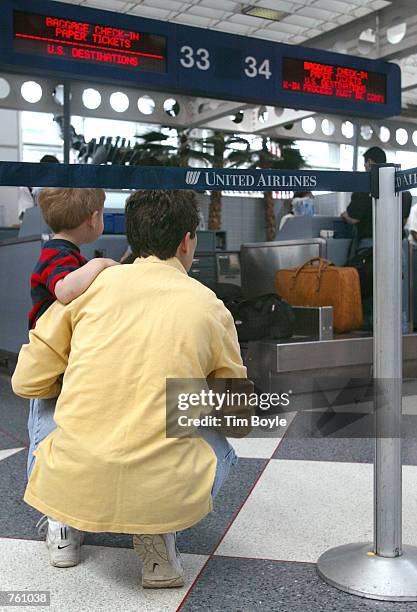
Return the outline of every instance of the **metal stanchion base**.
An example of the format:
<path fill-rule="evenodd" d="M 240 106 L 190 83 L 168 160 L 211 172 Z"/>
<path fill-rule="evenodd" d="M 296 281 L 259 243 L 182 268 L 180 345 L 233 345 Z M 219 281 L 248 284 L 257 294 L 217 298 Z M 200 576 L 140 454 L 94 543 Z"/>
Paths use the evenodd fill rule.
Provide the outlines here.
<path fill-rule="evenodd" d="M 381 557 L 373 553 L 373 544 L 358 543 L 340 546 L 326 551 L 318 560 L 317 569 L 320 576 L 329 584 L 345 592 L 367 598 L 380 600 L 395 601 L 417 601 L 417 547 L 411 546 L 405 546 L 401 556 L 393 558 Z"/>

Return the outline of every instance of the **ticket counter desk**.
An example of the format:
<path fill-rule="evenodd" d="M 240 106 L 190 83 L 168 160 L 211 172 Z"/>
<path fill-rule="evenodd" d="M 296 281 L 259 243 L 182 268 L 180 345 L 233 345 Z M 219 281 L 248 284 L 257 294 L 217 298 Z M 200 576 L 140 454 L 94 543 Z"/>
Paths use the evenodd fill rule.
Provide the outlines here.
<path fill-rule="evenodd" d="M 351 227 L 346 224 L 340 217 L 332 216 L 316 215 L 311 217 L 305 216 L 294 216 L 287 219 L 282 229 L 277 232 L 276 237 L 276 241 L 291 241 L 304 239 L 321 238 L 321 232 L 332 232 L 332 238 L 325 238 L 326 242 L 326 256 L 336 265 L 344 265 L 348 257 L 352 236 Z"/>
<path fill-rule="evenodd" d="M 283 379 L 296 376 L 299 384 L 302 379 L 317 377 L 335 377 L 367 379 L 371 376 L 373 359 L 373 334 L 359 331 L 341 335 L 334 335 L 332 329 L 332 308 L 316 308 L 306 309 L 296 308 L 296 323 L 293 337 L 285 341 L 267 341 L 251 342 L 243 347 L 244 360 L 248 368 L 248 376 L 262 387 L 271 389 Z M 275 291 L 275 276 L 277 269 L 296 268 L 312 257 L 322 257 L 329 258 L 329 244 L 335 242 L 321 238 L 300 239 L 294 240 L 248 244 L 242 245 L 241 254 L 242 291 L 245 297 L 251 297 Z M 417 333 L 404 335 L 404 377 L 417 378 Z M 404 281 L 405 300 L 408 299 L 407 289 L 408 274 Z M 403 247 L 407 256 L 408 243 L 404 240 Z M 413 262 L 413 266 L 417 274 L 417 263 Z M 417 291 L 414 287 L 414 292 L 417 298 Z"/>

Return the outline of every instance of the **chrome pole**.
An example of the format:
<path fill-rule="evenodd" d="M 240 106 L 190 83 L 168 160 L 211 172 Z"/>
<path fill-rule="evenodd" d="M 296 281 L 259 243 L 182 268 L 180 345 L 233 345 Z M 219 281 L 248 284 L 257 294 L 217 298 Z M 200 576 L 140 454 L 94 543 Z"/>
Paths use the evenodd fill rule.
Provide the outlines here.
<path fill-rule="evenodd" d="M 401 430 L 402 373 L 402 220 L 400 194 L 394 195 L 393 190 L 395 178 L 395 167 L 380 167 L 379 172 L 379 199 L 373 198 L 374 274 L 373 297 L 375 398 L 374 403 L 376 422 L 374 481 L 374 530 L 375 554 L 386 557 L 395 557 L 401 555 L 402 499 Z"/>
<path fill-rule="evenodd" d="M 374 371 L 375 387 L 374 402 L 376 421 L 376 447 L 374 471 L 374 542 L 343 545 L 326 551 L 319 559 L 317 567 L 319 575 L 328 583 L 346 592 L 373 599 L 392 601 L 417 601 L 417 547 L 408 546 L 402 547 L 401 534 L 402 510 L 401 422 L 402 404 L 402 334 L 401 281 L 402 277 L 401 254 L 402 219 L 401 208 L 401 198 L 395 194 L 395 166 L 385 165 L 373 169 L 374 287 Z"/>

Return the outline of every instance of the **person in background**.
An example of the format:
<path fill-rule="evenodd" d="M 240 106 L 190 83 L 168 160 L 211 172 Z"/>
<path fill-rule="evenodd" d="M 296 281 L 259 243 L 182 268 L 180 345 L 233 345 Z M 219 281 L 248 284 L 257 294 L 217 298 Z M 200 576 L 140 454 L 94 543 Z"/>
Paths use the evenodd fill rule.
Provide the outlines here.
<path fill-rule="evenodd" d="M 29 190 L 31 190 L 31 194 L 34 202 L 34 206 L 38 206 L 39 204 L 38 199 L 40 192 L 45 188 L 41 187 L 29 187 Z M 41 158 L 40 163 L 46 163 L 59 164 L 60 162 L 55 156 L 47 154 Z"/>
<path fill-rule="evenodd" d="M 417 228 L 416 224 L 415 215 L 416 210 L 411 217 L 412 205 L 412 196 L 409 191 L 405 191 L 401 193 L 402 197 L 402 218 L 403 234 L 403 238 L 407 237 L 407 229 L 411 234 L 410 223 L 412 223 L 413 227 Z"/>
<path fill-rule="evenodd" d="M 360 249 L 371 248 L 373 245 L 373 209 L 372 198 L 369 193 L 361 192 L 353 192 L 350 203 L 346 210 L 340 215 L 344 220 L 355 228 L 350 254 L 350 258 L 354 256 Z M 364 153 L 364 167 L 367 172 L 371 171 L 373 164 L 386 164 L 386 154 L 380 147 L 372 147 Z M 406 191 L 402 193 L 402 237 L 405 238 L 404 227 L 410 214 L 411 202 L 412 200 L 410 192 Z M 363 299 L 364 319 L 364 328 L 370 330 L 373 326 L 372 322 L 373 316 L 373 297 Z M 403 313 L 403 329 L 406 329 L 405 314 L 405 310 Z M 403 259 L 403 275 L 405 263 Z"/>
<path fill-rule="evenodd" d="M 310 191 L 308 192 L 295 192 L 290 202 L 290 211 L 281 218 L 279 225 L 279 231 L 282 229 L 288 219 L 294 216 L 314 216 L 314 194 Z"/>
<path fill-rule="evenodd" d="M 351 201 L 346 211 L 343 212 L 341 216 L 347 223 L 356 226 L 357 232 L 357 249 L 372 246 L 373 229 L 372 198 L 369 193 L 361 192 L 352 193 Z M 386 154 L 380 147 L 372 147 L 364 153 L 364 169 L 369 172 L 374 164 L 382 164 L 386 163 Z M 402 218 L 404 227 L 410 213 L 411 203 L 411 194 L 408 192 L 403 192 L 402 199 Z"/>
<path fill-rule="evenodd" d="M 55 163 L 59 164 L 60 163 L 57 157 L 53 155 L 47 154 L 40 159 L 40 163 Z"/>
<path fill-rule="evenodd" d="M 409 240 L 415 244 L 417 244 L 417 204 L 414 204 L 411 208 L 407 223 L 405 228 L 409 233 Z"/>
<path fill-rule="evenodd" d="M 350 203 L 346 210 L 340 215 L 348 224 L 356 226 L 356 249 L 368 247 L 372 246 L 372 234 L 373 230 L 372 213 L 372 198 L 370 194 L 365 192 L 353 192 Z M 364 169 L 369 172 L 374 164 L 382 164 L 386 163 L 386 154 L 380 147 L 372 147 L 364 153 Z"/>
<path fill-rule="evenodd" d="M 39 187 L 20 187 L 19 190 L 18 206 L 19 214 L 19 220 L 22 221 L 24 214 L 25 210 L 34 206 L 38 206 L 38 196 L 40 192 L 43 188 Z M 60 164 L 59 160 L 53 155 L 46 154 L 41 158 L 39 163 L 53 163 Z"/>
<path fill-rule="evenodd" d="M 110 259 L 94 259 L 88 262 L 80 253 L 80 246 L 95 241 L 103 232 L 103 214 L 105 195 L 103 189 L 43 188 L 39 194 L 39 203 L 44 219 L 54 233 L 53 238 L 44 244 L 31 277 L 31 288 L 32 308 L 29 314 L 29 329 L 34 330 L 39 319 L 56 300 L 66 305 L 82 294 L 91 284 L 101 271 L 118 263 Z M 69 567 L 78 563 L 81 538 L 79 532 L 59 522 L 49 519 L 46 539 L 51 565 L 58 567 Z M 30 399 L 30 409 L 28 423 L 29 438 L 30 442 L 27 466 L 28 479 L 32 471 L 35 459 L 34 453 L 41 439 L 56 427 L 54 417 L 56 399 Z"/>

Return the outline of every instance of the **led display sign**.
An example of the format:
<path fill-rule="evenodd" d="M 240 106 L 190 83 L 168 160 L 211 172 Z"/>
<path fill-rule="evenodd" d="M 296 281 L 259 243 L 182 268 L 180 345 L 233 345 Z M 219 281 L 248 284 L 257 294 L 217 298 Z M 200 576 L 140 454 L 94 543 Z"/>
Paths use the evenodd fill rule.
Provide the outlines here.
<path fill-rule="evenodd" d="M 386 104 L 386 78 L 385 74 L 339 65 L 332 65 L 320 63 L 315 61 L 284 57 L 282 65 L 282 86 L 284 90 L 356 101 L 367 102 L 373 104 Z"/>
<path fill-rule="evenodd" d="M 114 64 L 119 67 L 156 72 L 166 72 L 166 39 L 162 36 L 144 33 L 106 25 L 61 18 L 50 15 L 41 15 L 14 11 L 14 48 L 15 52 L 44 56 L 56 57 L 62 60 L 69 60 L 102 64 Z"/>

